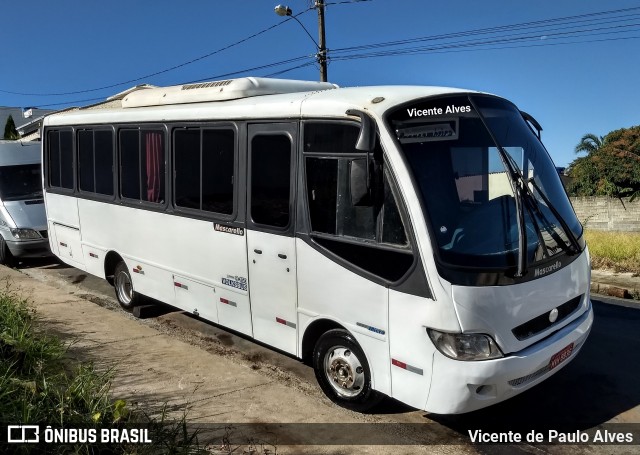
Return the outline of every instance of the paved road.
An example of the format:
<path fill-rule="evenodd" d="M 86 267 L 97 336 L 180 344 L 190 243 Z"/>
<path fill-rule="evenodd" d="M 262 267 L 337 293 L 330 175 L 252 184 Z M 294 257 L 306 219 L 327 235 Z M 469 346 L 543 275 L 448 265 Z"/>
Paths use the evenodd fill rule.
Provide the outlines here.
<path fill-rule="evenodd" d="M 542 384 L 508 401 L 486 409 L 460 416 L 442 416 L 430 414 L 410 408 L 392 399 L 385 400 L 371 417 L 376 422 L 409 424 L 434 423 L 433 429 L 442 436 L 469 441 L 467 429 L 490 428 L 522 428 L 557 429 L 567 431 L 587 430 L 606 423 L 614 423 L 609 429 L 627 429 L 623 424 L 636 424 L 630 428 L 636 431 L 640 428 L 640 387 L 637 382 L 640 375 L 640 309 L 625 306 L 624 301 L 594 296 L 595 321 L 591 335 L 578 357 L 560 372 Z M 302 388 L 317 389 L 312 369 L 289 357 L 184 314 L 165 309 L 152 315 L 151 321 L 161 327 L 169 328 L 173 335 L 201 346 L 216 340 L 243 362 L 247 363 L 256 369 L 275 366 L 290 372 Z M 18 269 L 36 279 L 44 281 L 105 306 L 117 307 L 112 288 L 104 281 L 52 260 L 39 260 L 21 263 Z M 583 447 L 518 445 L 518 447 L 492 446 L 474 446 L 479 452 L 492 454 L 513 453 L 640 453 L 640 447 L 618 446 Z"/>

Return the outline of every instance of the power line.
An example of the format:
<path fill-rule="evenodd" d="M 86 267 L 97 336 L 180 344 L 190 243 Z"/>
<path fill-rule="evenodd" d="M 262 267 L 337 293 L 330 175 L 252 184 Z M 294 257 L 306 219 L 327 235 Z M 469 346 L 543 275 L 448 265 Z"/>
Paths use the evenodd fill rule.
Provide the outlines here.
<path fill-rule="evenodd" d="M 550 33 L 546 30 L 544 35 L 540 35 L 540 32 L 524 34 L 515 34 L 500 36 L 490 37 L 484 40 L 464 40 L 426 46 L 411 47 L 398 49 L 384 50 L 366 53 L 358 53 L 332 57 L 333 61 L 346 60 L 357 58 L 361 58 L 378 57 L 426 53 L 433 51 L 466 47 L 479 47 L 500 44 L 506 44 L 516 42 L 527 42 L 545 40 L 555 40 L 565 38 L 580 37 L 579 35 L 597 36 L 635 32 L 640 30 L 640 22 L 636 23 L 609 27 L 601 27 L 575 31 L 559 32 Z M 591 42 L 594 40 L 583 40 L 582 42 Z"/>
<path fill-rule="evenodd" d="M 615 15 L 640 10 L 640 7 L 629 8 L 614 10 L 557 18 L 491 27 L 437 35 L 433 35 L 393 41 L 333 49 L 331 50 L 332 54 L 372 48 L 397 46 L 424 41 L 434 41 L 478 35 L 492 34 L 510 31 L 511 30 L 523 30 L 533 28 L 557 27 L 557 23 L 568 22 L 568 25 L 588 22 L 599 21 L 599 16 L 608 15 Z M 630 20 L 631 17 L 640 15 L 640 13 L 630 15 L 616 17 L 616 19 L 621 18 L 619 21 Z"/>
<path fill-rule="evenodd" d="M 188 84 L 214 80 L 221 79 L 253 71 L 257 71 L 262 69 L 266 69 L 285 64 L 300 61 L 305 59 L 314 58 L 314 56 L 301 56 L 290 59 L 277 62 L 244 69 L 231 72 L 214 75 L 199 79 L 187 82 Z M 307 62 L 305 66 L 311 63 L 313 62 Z"/>
<path fill-rule="evenodd" d="M 286 23 L 294 17 L 290 17 L 245 38 L 223 47 L 209 53 L 174 66 L 149 74 L 136 78 L 125 81 L 90 89 L 67 92 L 53 93 L 24 93 L 5 90 L 0 89 L 0 92 L 8 94 L 24 96 L 65 96 L 99 91 L 113 88 L 125 85 L 131 84 L 175 70 L 202 60 L 229 49 L 252 39 Z M 299 16 L 309 11 L 310 8 L 294 16 Z"/>
<path fill-rule="evenodd" d="M 635 36 L 612 38 L 595 39 L 576 41 L 556 42 L 548 43 L 528 44 L 522 43 L 509 46 L 489 47 L 479 47 L 470 48 L 471 46 L 447 46 L 420 49 L 409 52 L 393 52 L 389 51 L 384 53 L 356 54 L 339 57 L 331 59 L 337 61 L 361 59 L 370 58 L 398 56 L 412 54 L 450 53 L 457 52 L 469 52 L 495 50 L 540 47 L 590 43 L 631 40 L 640 39 L 640 35 Z"/>
<path fill-rule="evenodd" d="M 160 75 L 189 65 L 205 59 L 236 46 L 255 38 L 282 25 L 292 19 L 296 18 L 315 8 L 310 7 L 301 12 L 240 40 L 211 52 L 182 63 L 142 76 L 132 79 L 95 88 L 67 92 L 51 93 L 29 93 L 9 91 L 0 89 L 0 93 L 3 93 L 22 96 L 65 96 L 100 91 L 134 83 Z M 366 2 L 373 0 L 349 0 L 326 3 L 325 6 L 328 6 Z M 48 104 L 47 106 L 53 106 L 67 103 Z M 92 99 L 88 101 L 93 101 L 96 99 Z"/>
<path fill-rule="evenodd" d="M 593 39 L 598 36 L 638 32 L 640 13 L 629 13 L 640 9 L 636 7 L 558 18 L 429 36 L 342 48 L 331 51 L 333 61 L 344 61 L 358 59 L 420 54 L 475 51 L 550 46 L 636 39 L 640 36 L 627 36 L 612 38 Z M 306 55 L 271 63 L 190 81 L 189 83 L 218 79 L 263 70 L 294 63 L 303 62 L 297 65 L 270 73 L 266 76 L 279 75 L 314 64 L 315 61 L 302 61 L 314 59 L 315 55 Z M 256 33 L 244 39 L 189 62 L 194 62 L 246 41 L 282 24 L 287 20 Z M 44 107 L 83 102 L 99 101 L 103 98 L 92 99 L 42 105 Z M 72 92 L 68 94 L 85 93 L 99 89 Z M 435 42 L 427 46 L 414 45 L 425 42 Z M 350 3 L 369 0 L 354 0 L 335 4 Z M 475 39 L 451 40 L 457 38 L 468 38 L 475 36 Z M 186 62 L 171 68 L 177 68 L 190 63 Z M 132 82 L 128 81 L 120 84 L 114 84 L 105 88 Z M 168 69 L 153 74 L 161 74 L 172 69 Z M 569 42 L 560 40 L 575 39 Z M 354 52 L 359 50 L 371 52 Z"/>

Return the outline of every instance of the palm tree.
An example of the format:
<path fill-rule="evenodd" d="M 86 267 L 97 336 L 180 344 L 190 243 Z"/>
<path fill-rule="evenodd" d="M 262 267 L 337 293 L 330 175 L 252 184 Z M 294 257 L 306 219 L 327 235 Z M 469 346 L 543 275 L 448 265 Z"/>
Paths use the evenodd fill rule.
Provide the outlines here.
<path fill-rule="evenodd" d="M 588 155 L 600 149 L 604 145 L 605 139 L 603 136 L 598 136 L 588 133 L 583 136 L 578 144 L 575 148 L 575 153 L 586 152 Z"/>

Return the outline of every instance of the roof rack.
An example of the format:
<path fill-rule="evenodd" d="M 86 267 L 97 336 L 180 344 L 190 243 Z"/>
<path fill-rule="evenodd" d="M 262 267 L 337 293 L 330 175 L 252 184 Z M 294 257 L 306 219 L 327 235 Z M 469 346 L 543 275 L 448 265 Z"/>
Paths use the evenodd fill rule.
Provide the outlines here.
<path fill-rule="evenodd" d="M 135 91 L 128 94 L 122 99 L 122 108 L 128 108 L 206 102 L 226 101 L 256 96 L 314 91 L 333 89 L 339 86 L 325 82 L 277 79 L 250 77 L 236 79 L 198 83 L 166 87 L 150 88 Z"/>

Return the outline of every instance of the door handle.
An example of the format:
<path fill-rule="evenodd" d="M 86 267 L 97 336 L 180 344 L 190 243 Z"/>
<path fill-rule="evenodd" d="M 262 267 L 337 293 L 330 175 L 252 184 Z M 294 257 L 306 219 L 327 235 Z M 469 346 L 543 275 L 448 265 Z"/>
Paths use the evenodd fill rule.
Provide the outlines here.
<path fill-rule="evenodd" d="M 254 252 L 257 254 L 262 254 L 262 250 L 256 249 L 254 249 Z"/>
<path fill-rule="evenodd" d="M 278 257 L 282 259 L 287 259 L 287 255 L 283 254 L 279 253 L 281 254 L 278 254 Z"/>

